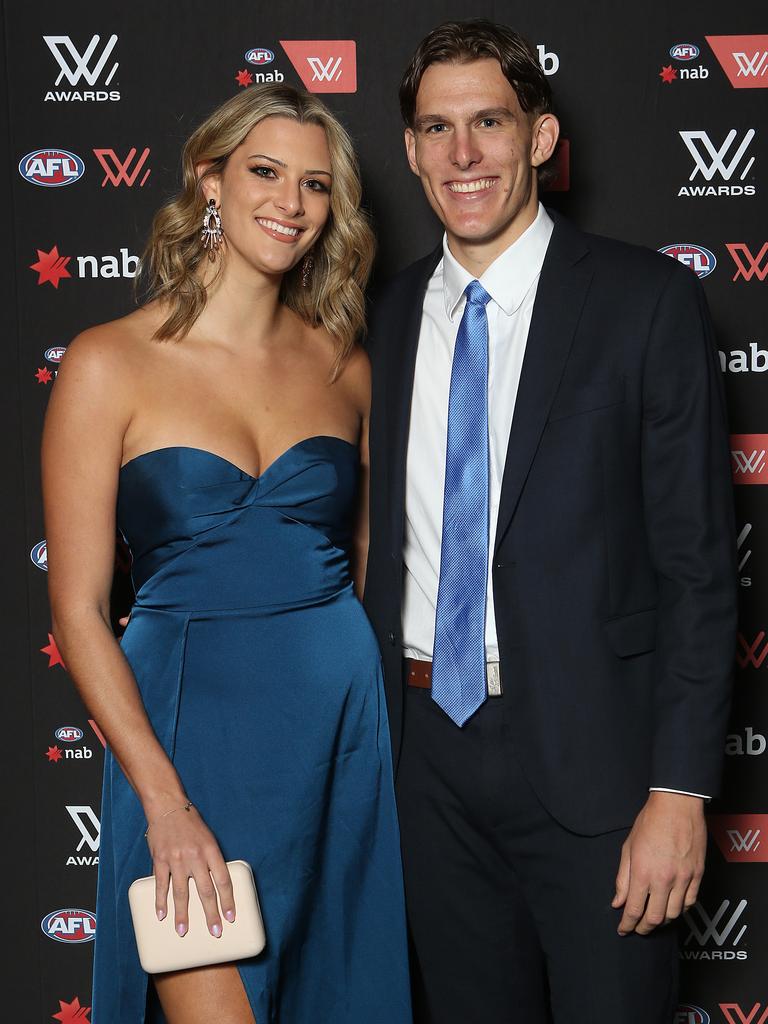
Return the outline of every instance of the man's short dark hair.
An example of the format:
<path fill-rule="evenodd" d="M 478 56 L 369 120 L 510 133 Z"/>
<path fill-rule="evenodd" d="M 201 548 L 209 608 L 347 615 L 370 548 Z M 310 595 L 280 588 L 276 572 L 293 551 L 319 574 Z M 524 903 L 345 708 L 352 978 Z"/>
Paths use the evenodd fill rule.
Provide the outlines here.
<path fill-rule="evenodd" d="M 429 66 L 436 63 L 465 63 L 482 59 L 496 59 L 515 92 L 522 110 L 534 117 L 552 111 L 552 94 L 549 84 L 532 47 L 522 36 L 508 27 L 483 19 L 474 19 L 460 22 L 447 22 L 433 29 L 419 44 L 402 78 L 399 94 L 402 115 L 407 127 L 414 128 L 417 93 L 423 76 Z"/>

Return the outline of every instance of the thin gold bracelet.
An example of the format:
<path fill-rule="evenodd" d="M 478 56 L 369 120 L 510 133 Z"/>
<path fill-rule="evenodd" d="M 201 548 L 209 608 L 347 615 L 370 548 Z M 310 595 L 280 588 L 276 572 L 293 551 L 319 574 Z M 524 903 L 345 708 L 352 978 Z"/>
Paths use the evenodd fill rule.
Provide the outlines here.
<path fill-rule="evenodd" d="M 147 838 L 151 826 L 166 817 L 178 811 L 183 810 L 189 812 L 193 805 L 192 801 L 188 801 L 182 806 L 173 808 L 163 813 L 155 822 L 149 823 L 143 837 Z"/>

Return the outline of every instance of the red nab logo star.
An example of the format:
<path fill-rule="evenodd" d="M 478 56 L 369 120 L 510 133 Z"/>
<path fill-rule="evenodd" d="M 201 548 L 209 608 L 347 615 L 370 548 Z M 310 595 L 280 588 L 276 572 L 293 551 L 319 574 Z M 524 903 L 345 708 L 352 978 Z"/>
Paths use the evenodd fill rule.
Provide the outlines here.
<path fill-rule="evenodd" d="M 48 748 L 46 756 L 50 762 L 56 763 L 61 759 L 63 755 L 61 750 L 58 746 L 54 746 Z"/>
<path fill-rule="evenodd" d="M 53 376 L 52 372 L 46 368 L 38 368 L 35 374 L 35 376 L 40 384 L 48 384 L 52 380 Z"/>
<path fill-rule="evenodd" d="M 58 289 L 60 278 L 70 278 L 71 274 L 65 268 L 72 257 L 60 255 L 55 244 L 49 253 L 37 249 L 38 261 L 29 267 L 38 272 L 38 285 L 48 282 Z"/>
<path fill-rule="evenodd" d="M 70 1003 L 59 1000 L 60 1008 L 59 1013 L 53 1014 L 51 1019 L 61 1022 L 61 1024 L 90 1024 L 90 1020 L 89 1015 L 92 1008 L 81 1006 L 78 996 Z"/>
<path fill-rule="evenodd" d="M 677 69 L 670 65 L 668 66 L 663 66 L 659 74 L 663 82 L 669 84 L 677 79 Z"/>
<path fill-rule="evenodd" d="M 39 649 L 43 653 L 47 655 L 49 659 L 48 668 L 51 668 L 57 665 L 61 665 L 63 669 L 67 669 L 58 648 L 54 636 L 50 633 L 48 633 L 49 644 Z"/>
<path fill-rule="evenodd" d="M 253 80 L 252 74 L 246 69 L 240 71 L 235 75 L 235 79 L 240 87 L 246 87 L 252 84 Z"/>

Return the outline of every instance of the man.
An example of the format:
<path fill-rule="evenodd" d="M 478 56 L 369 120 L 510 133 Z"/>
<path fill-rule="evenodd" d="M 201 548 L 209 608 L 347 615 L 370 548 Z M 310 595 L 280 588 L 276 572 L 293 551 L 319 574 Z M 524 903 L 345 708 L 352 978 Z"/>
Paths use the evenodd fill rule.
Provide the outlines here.
<path fill-rule="evenodd" d="M 506 27 L 474 21 L 441 25 L 420 44 L 400 86 L 407 157 L 446 233 L 439 249 L 396 276 L 373 307 L 369 344 L 373 367 L 371 535 L 366 604 L 382 645 L 395 753 L 418 1024 L 607 1024 L 669 1024 L 676 998 L 676 932 L 668 923 L 695 901 L 705 854 L 704 801 L 718 790 L 735 625 L 735 574 L 729 463 L 721 385 L 705 302 L 695 274 L 662 255 L 583 233 L 539 205 L 537 175 L 551 158 L 559 135 L 549 87 L 529 44 Z"/>

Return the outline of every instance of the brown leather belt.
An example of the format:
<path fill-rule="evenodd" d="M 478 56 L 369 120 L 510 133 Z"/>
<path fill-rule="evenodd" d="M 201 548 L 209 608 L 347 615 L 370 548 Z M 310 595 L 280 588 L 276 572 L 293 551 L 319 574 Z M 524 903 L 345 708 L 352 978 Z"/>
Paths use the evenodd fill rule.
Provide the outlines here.
<path fill-rule="evenodd" d="M 432 661 L 404 658 L 406 681 L 409 686 L 426 689 L 431 689 L 432 681 Z M 502 696 L 502 689 L 498 662 L 487 662 L 488 697 Z"/>

